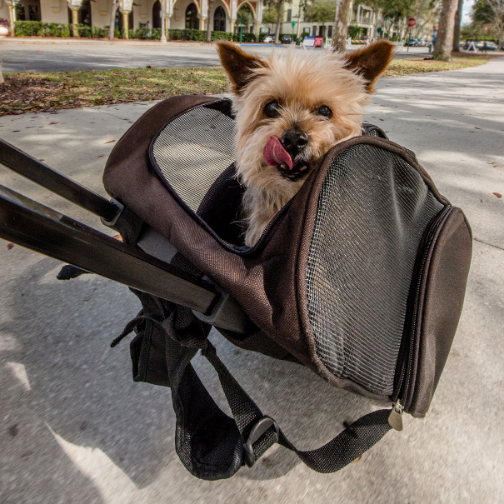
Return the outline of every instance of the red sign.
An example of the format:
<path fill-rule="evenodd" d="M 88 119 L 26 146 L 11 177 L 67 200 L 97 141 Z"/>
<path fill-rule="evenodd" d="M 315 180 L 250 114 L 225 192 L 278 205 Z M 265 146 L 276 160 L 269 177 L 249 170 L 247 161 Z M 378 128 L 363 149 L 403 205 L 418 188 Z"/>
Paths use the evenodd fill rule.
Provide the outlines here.
<path fill-rule="evenodd" d="M 484 29 L 484 32 L 487 33 L 488 29 L 488 28 L 487 24 Z"/>
<path fill-rule="evenodd" d="M 316 36 L 315 39 L 314 43 L 314 47 L 322 47 L 323 45 L 323 37 Z"/>
<path fill-rule="evenodd" d="M 414 18 L 409 18 L 408 21 L 408 27 L 411 28 L 415 26 L 416 24 L 416 19 Z"/>

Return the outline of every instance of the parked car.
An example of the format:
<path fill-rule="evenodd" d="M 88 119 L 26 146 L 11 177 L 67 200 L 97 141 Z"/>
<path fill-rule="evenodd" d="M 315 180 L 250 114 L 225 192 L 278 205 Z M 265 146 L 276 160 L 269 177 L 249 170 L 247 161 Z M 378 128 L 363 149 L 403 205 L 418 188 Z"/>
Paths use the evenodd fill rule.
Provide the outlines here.
<path fill-rule="evenodd" d="M 292 42 L 292 37 L 288 35 L 283 35 L 281 38 L 281 43 L 286 44 L 291 44 Z"/>
<path fill-rule="evenodd" d="M 405 41 L 405 46 L 417 47 L 420 45 L 420 41 L 421 42 L 423 46 L 423 41 L 420 39 L 412 38 Z"/>
<path fill-rule="evenodd" d="M 264 38 L 263 42 L 266 43 L 273 43 L 274 41 L 274 35 L 268 35 Z"/>
<path fill-rule="evenodd" d="M 424 47 L 428 45 L 428 41 L 427 41 L 423 39 L 416 39 L 418 43 L 418 47 Z"/>
<path fill-rule="evenodd" d="M 481 45 L 477 44 L 476 45 L 477 48 L 482 51 L 493 51 L 498 49 L 496 44 L 493 42 L 486 41 L 486 42 L 481 43 Z"/>
<path fill-rule="evenodd" d="M 498 49 L 497 45 L 493 42 L 489 41 L 483 42 L 485 41 L 474 41 L 474 46 L 480 51 L 493 51 Z M 472 41 L 468 41 L 464 44 L 463 49 L 468 50 L 472 43 Z"/>

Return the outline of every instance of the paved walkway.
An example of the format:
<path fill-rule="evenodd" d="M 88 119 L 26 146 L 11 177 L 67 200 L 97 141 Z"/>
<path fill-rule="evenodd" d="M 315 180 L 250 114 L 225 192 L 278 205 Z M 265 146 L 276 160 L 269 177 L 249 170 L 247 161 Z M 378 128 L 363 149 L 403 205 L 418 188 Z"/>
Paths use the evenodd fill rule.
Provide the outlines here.
<path fill-rule="evenodd" d="M 66 283 L 54 280 L 60 263 L 15 246 L 10 251 L 2 241 L 0 291 L 0 499 L 1 503 L 142 504 L 172 503 L 183 504 L 258 503 L 285 504 L 498 503 L 504 502 L 504 386 L 504 267 L 504 199 L 492 194 L 504 192 L 504 58 L 479 67 L 458 71 L 383 79 L 366 118 L 387 130 L 391 139 L 414 150 L 442 193 L 465 210 L 474 230 L 474 253 L 464 310 L 455 342 L 426 420 L 405 419 L 405 431 L 390 433 L 360 461 L 333 475 L 320 475 L 308 469 L 283 448 L 275 447 L 251 469 L 244 468 L 230 481 L 206 482 L 193 479 L 180 464 L 173 447 L 174 419 L 168 390 L 131 381 L 127 341 L 112 350 L 107 346 L 139 308 L 137 302 L 125 287 L 91 275 Z M 341 429 L 343 421 L 370 411 L 375 405 L 362 398 L 327 386 L 309 370 L 238 350 L 215 335 L 219 355 L 266 413 L 277 419 L 287 435 L 303 449 L 319 447 Z M 0 118 L 0 136 L 99 192 L 101 172 L 113 142 L 152 104 L 132 104 Z M 95 226 L 96 219 L 1 168 L 0 182 Z M 217 398 L 223 398 L 216 378 L 202 359 L 196 359 L 196 368 Z"/>

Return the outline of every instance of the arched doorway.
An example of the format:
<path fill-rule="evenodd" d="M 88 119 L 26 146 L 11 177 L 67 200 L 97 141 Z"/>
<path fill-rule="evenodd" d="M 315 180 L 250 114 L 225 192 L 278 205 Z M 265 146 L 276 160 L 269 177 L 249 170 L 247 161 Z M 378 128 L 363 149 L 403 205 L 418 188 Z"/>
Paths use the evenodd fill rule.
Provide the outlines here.
<path fill-rule="evenodd" d="M 188 29 L 199 29 L 198 14 L 197 8 L 195 4 L 191 3 L 187 8 L 186 10 L 185 17 L 185 28 Z"/>
<path fill-rule="evenodd" d="M 20 0 L 16 5 L 16 20 L 21 21 L 41 21 L 41 17 L 40 0 Z"/>
<path fill-rule="evenodd" d="M 248 4 L 241 4 L 237 12 L 236 29 L 238 34 L 240 31 L 240 27 L 243 23 L 243 32 L 246 33 L 250 31 L 252 34 L 253 30 L 254 16 L 252 10 Z"/>
<path fill-rule="evenodd" d="M 90 0 L 83 0 L 79 12 L 79 23 L 82 24 L 89 26 L 92 26 L 91 9 L 91 7 Z"/>
<path fill-rule="evenodd" d="M 156 1 L 153 6 L 152 14 L 153 22 L 153 28 L 161 28 L 162 26 L 161 13 L 161 4 L 159 0 L 156 0 Z"/>
<path fill-rule="evenodd" d="M 226 30 L 226 15 L 224 9 L 220 6 L 215 10 L 214 15 L 214 31 L 220 31 L 225 32 Z"/>

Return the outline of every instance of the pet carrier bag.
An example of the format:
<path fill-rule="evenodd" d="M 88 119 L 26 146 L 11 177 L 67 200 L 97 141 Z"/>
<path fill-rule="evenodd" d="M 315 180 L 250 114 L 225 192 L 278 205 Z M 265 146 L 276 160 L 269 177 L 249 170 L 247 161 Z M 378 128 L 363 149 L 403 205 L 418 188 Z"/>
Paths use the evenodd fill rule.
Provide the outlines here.
<path fill-rule="evenodd" d="M 451 205 L 439 192 L 412 152 L 388 140 L 380 129 L 366 124 L 362 136 L 342 142 L 330 150 L 293 199 L 275 217 L 253 248 L 243 246 L 240 213 L 243 189 L 237 179 L 233 160 L 233 118 L 230 101 L 206 96 L 182 96 L 158 103 L 139 119 L 114 147 L 104 171 L 104 185 L 113 200 L 99 215 L 123 236 L 123 244 L 89 231 L 91 247 L 97 239 L 107 247 L 107 261 L 82 256 L 82 239 L 73 255 L 42 248 L 39 240 L 15 237 L 21 243 L 133 287 L 142 304 L 142 311 L 129 323 L 113 345 L 134 330 L 135 335 L 130 345 L 134 380 L 170 387 L 177 420 L 176 448 L 181 461 L 194 476 L 210 480 L 230 477 L 244 464 L 251 466 L 275 442 L 293 450 L 310 468 L 324 473 L 339 470 L 373 446 L 391 427 L 401 430 L 403 411 L 419 418 L 426 414 L 446 360 L 461 312 L 471 254 L 471 230 L 461 210 Z M 306 452 L 295 449 L 275 421 L 260 410 L 221 362 L 207 337 L 212 326 L 236 346 L 307 366 L 332 385 L 393 405 L 358 419 L 322 448 Z M 229 417 L 216 405 L 190 363 L 199 349 L 216 370 L 233 415 Z M 59 217 L 73 233 L 83 231 L 66 217 Z M 12 238 L 16 231 L 3 225 L 2 236 Z M 97 205 L 86 199 L 77 203 L 90 207 Z"/>

